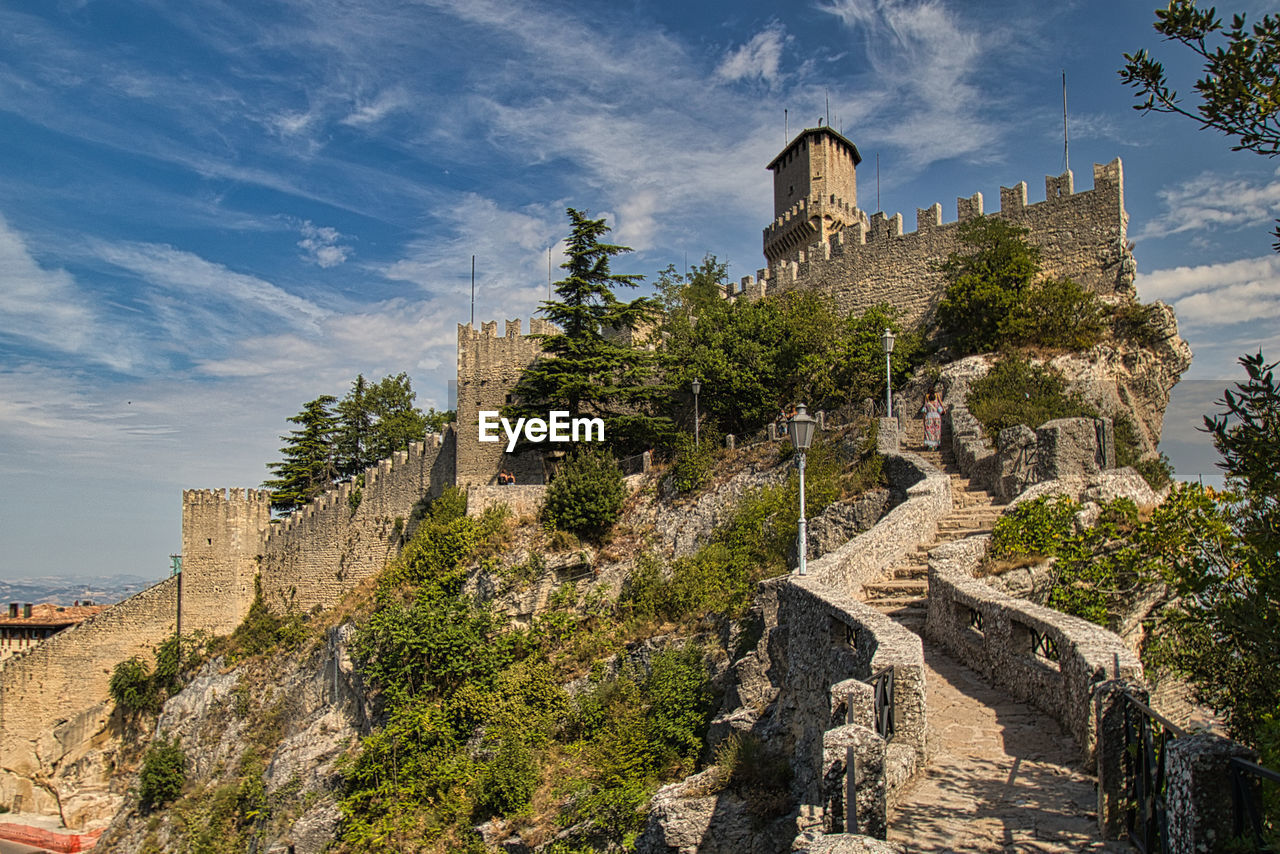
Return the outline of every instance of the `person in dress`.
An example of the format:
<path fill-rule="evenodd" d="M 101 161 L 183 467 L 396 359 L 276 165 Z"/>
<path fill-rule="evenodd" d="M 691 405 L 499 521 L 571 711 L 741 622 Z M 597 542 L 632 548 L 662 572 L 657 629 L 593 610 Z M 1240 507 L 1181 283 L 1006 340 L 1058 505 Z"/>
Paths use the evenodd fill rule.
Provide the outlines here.
<path fill-rule="evenodd" d="M 935 450 L 939 448 L 941 440 L 943 405 L 939 394 L 935 391 L 931 391 L 927 396 L 921 411 L 924 417 L 925 447 L 931 450 Z"/>

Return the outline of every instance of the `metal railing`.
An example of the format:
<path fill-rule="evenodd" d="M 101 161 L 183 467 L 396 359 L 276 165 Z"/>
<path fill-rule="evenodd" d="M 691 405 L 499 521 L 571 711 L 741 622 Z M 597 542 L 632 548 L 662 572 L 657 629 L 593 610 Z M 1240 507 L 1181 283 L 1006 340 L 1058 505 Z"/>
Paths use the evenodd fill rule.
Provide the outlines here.
<path fill-rule="evenodd" d="M 870 681 L 874 691 L 874 720 L 876 732 L 887 742 L 891 741 L 896 730 L 894 704 L 894 667 L 888 666 L 873 674 Z"/>
<path fill-rule="evenodd" d="M 1280 772 L 1237 757 L 1231 757 L 1230 764 L 1233 813 L 1233 836 L 1249 840 L 1258 852 L 1275 852 L 1275 847 L 1271 845 L 1280 831 L 1280 816 L 1268 815 L 1263 802 L 1263 787 L 1268 784 L 1280 784 Z"/>
<path fill-rule="evenodd" d="M 1168 815 L 1166 789 L 1166 761 L 1168 742 L 1183 736 L 1185 732 L 1126 691 L 1124 695 L 1125 777 L 1129 781 L 1128 806 L 1126 817 L 1128 839 L 1142 854 L 1169 854 Z"/>

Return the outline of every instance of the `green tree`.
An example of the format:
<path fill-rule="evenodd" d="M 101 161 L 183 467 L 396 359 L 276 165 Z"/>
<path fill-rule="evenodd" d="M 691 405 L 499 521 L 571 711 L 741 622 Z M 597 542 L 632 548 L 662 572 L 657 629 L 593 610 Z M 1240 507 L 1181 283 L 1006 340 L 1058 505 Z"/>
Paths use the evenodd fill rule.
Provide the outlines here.
<path fill-rule="evenodd" d="M 1007 320 L 1015 311 L 1039 270 L 1040 251 L 1026 241 L 1027 229 L 990 217 L 978 217 L 959 225 L 957 235 L 966 249 L 952 253 L 940 268 L 950 282 L 937 311 L 937 319 L 944 333 L 952 337 L 958 350 L 963 354 L 998 350 L 1005 341 Z"/>
<path fill-rule="evenodd" d="M 1156 10 L 1155 30 L 1170 41 L 1175 41 L 1190 49 L 1203 63 L 1204 74 L 1192 85 L 1201 100 L 1191 109 L 1183 106 L 1177 91 L 1169 84 L 1163 64 L 1155 60 L 1145 49 L 1125 55 L 1126 65 L 1118 72 L 1123 82 L 1137 90 L 1137 97 L 1144 99 L 1133 108 L 1141 111 L 1182 114 L 1198 122 L 1202 128 L 1214 129 L 1236 139 L 1231 150 L 1247 150 L 1270 157 L 1280 154 L 1280 15 L 1263 15 L 1260 21 L 1248 27 L 1244 14 L 1233 15 L 1231 29 L 1225 29 L 1214 8 L 1198 9 L 1193 0 L 1174 0 L 1164 9 Z M 1221 36 L 1221 43 L 1211 47 L 1210 38 Z M 1273 247 L 1280 252 L 1280 239 Z M 1274 233 L 1280 238 L 1280 227 Z"/>
<path fill-rule="evenodd" d="M 1240 359 L 1248 378 L 1223 396 L 1224 413 L 1205 419 L 1206 428 L 1223 459 L 1219 465 L 1226 471 L 1229 491 L 1219 510 L 1204 510 L 1187 526 L 1199 533 L 1199 546 L 1174 559 L 1170 582 L 1181 596 L 1181 608 L 1174 612 L 1163 627 L 1167 660 L 1190 678 L 1201 698 L 1225 716 L 1233 736 L 1254 744 L 1272 743 L 1280 729 L 1280 534 L 1280 393 L 1273 375 L 1278 363 L 1267 364 L 1260 353 Z M 1280 761 L 1280 755 L 1272 755 L 1268 761 Z"/>
<path fill-rule="evenodd" d="M 323 395 L 305 404 L 301 413 L 287 419 L 300 427 L 281 438 L 286 444 L 279 451 L 285 456 L 281 462 L 270 463 L 266 466 L 274 476 L 263 481 L 263 487 L 271 490 L 271 508 L 281 512 L 289 512 L 309 502 L 331 485 L 337 474 L 337 467 L 334 437 L 338 424 L 332 408 L 338 399 L 331 395 Z"/>
<path fill-rule="evenodd" d="M 352 477 L 362 472 L 377 460 L 369 451 L 374 419 L 368 402 L 369 393 L 368 386 L 363 374 L 359 374 L 347 395 L 335 405 L 339 424 L 336 440 L 337 466 L 339 477 Z"/>
<path fill-rule="evenodd" d="M 557 471 L 548 487 L 543 512 L 547 521 L 556 528 L 591 538 L 597 538 L 610 528 L 620 515 L 625 497 L 625 489 L 621 472 L 612 456 L 607 450 L 589 445 L 578 446 Z"/>
<path fill-rule="evenodd" d="M 393 376 L 389 375 L 370 387 L 366 394 L 367 405 L 373 419 L 368 446 L 370 456 L 373 462 L 390 457 L 394 452 L 406 449 L 411 442 L 422 441 L 428 431 L 427 416 L 415 407 L 416 394 L 412 389 L 410 380 L 406 373 L 402 372 Z"/>
<path fill-rule="evenodd" d="M 628 247 L 601 242 L 610 230 L 603 219 L 589 219 L 585 213 L 569 207 L 567 212 L 572 225 L 564 278 L 555 284 L 556 300 L 543 302 L 541 312 L 561 331 L 540 337 L 545 355 L 527 368 L 513 392 L 515 415 L 545 417 L 548 409 L 567 409 L 572 418 L 587 414 L 604 418 L 608 444 L 621 451 L 636 451 L 671 431 L 671 419 L 653 413 L 662 391 L 653 381 L 656 366 L 654 353 L 634 346 L 628 337 L 658 319 L 659 301 L 647 296 L 623 303 L 613 294 L 616 287 L 635 287 L 642 276 L 611 272 L 610 259 L 631 251 Z"/>
<path fill-rule="evenodd" d="M 959 225 L 958 236 L 965 248 L 952 253 L 940 267 L 949 283 L 937 312 L 939 326 L 961 354 L 993 351 L 1009 346 L 1039 346 L 1079 350 L 1089 348 L 1100 339 L 1103 329 L 1103 310 L 1096 296 L 1071 280 L 1039 280 L 1041 250 L 1027 242 L 1028 229 L 991 217 L 979 217 Z"/>

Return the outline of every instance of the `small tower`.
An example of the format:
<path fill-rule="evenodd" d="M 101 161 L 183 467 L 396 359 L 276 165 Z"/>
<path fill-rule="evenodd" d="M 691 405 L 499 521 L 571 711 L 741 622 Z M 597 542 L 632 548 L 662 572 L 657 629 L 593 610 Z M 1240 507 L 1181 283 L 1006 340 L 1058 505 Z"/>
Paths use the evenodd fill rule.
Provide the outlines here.
<path fill-rule="evenodd" d="M 774 173 L 774 222 L 764 230 L 763 248 L 770 267 L 783 260 L 796 260 L 799 252 L 814 243 L 827 241 L 833 233 L 866 218 L 857 208 L 856 167 L 862 160 L 857 148 L 850 140 L 828 127 L 806 128 L 766 167 Z"/>

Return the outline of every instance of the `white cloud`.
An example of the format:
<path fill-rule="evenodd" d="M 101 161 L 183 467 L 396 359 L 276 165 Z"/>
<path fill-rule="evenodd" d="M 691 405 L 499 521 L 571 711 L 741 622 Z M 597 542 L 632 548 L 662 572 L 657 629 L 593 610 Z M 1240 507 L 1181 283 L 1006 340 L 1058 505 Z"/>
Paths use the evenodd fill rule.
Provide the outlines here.
<path fill-rule="evenodd" d="M 397 88 L 380 92 L 371 101 L 359 102 L 355 109 L 341 120 L 342 124 L 358 127 L 364 127 L 378 123 L 390 113 L 408 108 L 412 102 L 411 96 L 404 89 Z"/>
<path fill-rule="evenodd" d="M 110 243 L 95 241 L 92 245 L 102 260 L 132 272 L 166 291 L 182 296 L 184 305 L 193 307 L 205 302 L 237 307 L 245 315 L 266 313 L 292 324 L 313 324 L 327 312 L 310 302 L 258 277 L 235 272 L 222 265 L 168 245 L 143 243 Z"/>
<path fill-rule="evenodd" d="M 88 297 L 81 290 L 70 273 L 63 269 L 49 269 L 38 263 L 29 250 L 22 235 L 11 228 L 0 214 L 0 316 L 0 337 L 23 340 L 54 351 L 80 355 L 119 371 L 129 371 L 138 359 L 120 332 L 103 323 Z"/>
<path fill-rule="evenodd" d="M 1275 331 L 1280 312 L 1280 254 L 1216 264 L 1158 270 L 1138 276 L 1136 285 L 1143 300 L 1163 300 L 1175 308 L 1182 334 L 1192 346 L 1195 356 L 1189 375 L 1197 378 L 1231 376 L 1239 372 L 1234 363 L 1241 354 L 1262 349 L 1273 353 L 1280 344 L 1280 336 Z"/>
<path fill-rule="evenodd" d="M 881 139 L 906 151 L 910 162 L 917 167 L 952 157 L 982 157 L 1004 132 L 990 109 L 996 100 L 990 91 L 981 90 L 973 80 L 993 52 L 1000 49 L 1008 34 L 991 26 L 980 32 L 965 26 L 953 8 L 935 0 L 830 0 L 816 7 L 840 20 L 848 29 L 861 36 L 872 72 L 864 76 L 868 84 L 858 92 L 858 102 L 863 114 L 874 113 L 878 121 L 867 129 L 866 137 Z"/>
<path fill-rule="evenodd" d="M 784 46 L 789 40 L 784 27 L 780 22 L 773 22 L 749 41 L 730 52 L 723 58 L 716 71 L 718 76 L 729 81 L 758 78 L 770 84 L 778 83 L 780 62 Z"/>
<path fill-rule="evenodd" d="M 303 238 L 296 244 L 304 250 L 307 259 L 323 268 L 330 268 L 346 262 L 352 248 L 339 243 L 343 236 L 335 228 L 315 226 L 311 221 L 305 221 L 299 230 Z"/>
<path fill-rule="evenodd" d="M 1280 170 L 1275 179 L 1259 184 L 1247 179 L 1208 172 L 1159 191 L 1158 195 L 1164 206 L 1163 213 L 1145 224 L 1132 239 L 1159 238 L 1190 231 L 1210 231 L 1258 226 L 1280 216 Z"/>

